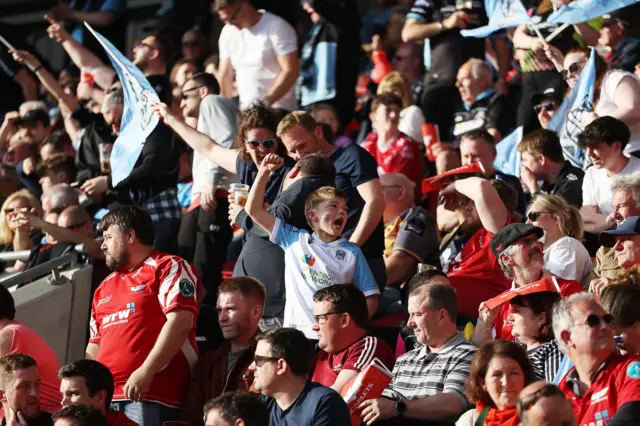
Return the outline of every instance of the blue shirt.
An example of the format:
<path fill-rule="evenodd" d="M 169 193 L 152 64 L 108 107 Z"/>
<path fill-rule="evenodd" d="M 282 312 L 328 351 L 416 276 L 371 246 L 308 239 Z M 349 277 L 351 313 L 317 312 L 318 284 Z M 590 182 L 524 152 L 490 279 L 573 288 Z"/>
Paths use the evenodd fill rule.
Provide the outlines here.
<path fill-rule="evenodd" d="M 281 410 L 274 398 L 266 396 L 260 396 L 268 410 L 270 419 L 269 426 L 351 426 L 349 410 L 346 404 L 342 398 L 338 393 L 331 389 L 322 385 L 308 381 L 301 393 L 292 405 L 285 410 Z"/>

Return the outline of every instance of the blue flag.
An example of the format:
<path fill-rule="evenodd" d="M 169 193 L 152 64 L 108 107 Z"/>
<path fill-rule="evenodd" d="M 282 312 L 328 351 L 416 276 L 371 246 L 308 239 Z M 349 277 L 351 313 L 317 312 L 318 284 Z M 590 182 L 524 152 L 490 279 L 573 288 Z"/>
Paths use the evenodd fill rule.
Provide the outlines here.
<path fill-rule="evenodd" d="M 518 25 L 530 23 L 531 19 L 520 0 L 499 0 L 493 4 L 488 6 L 494 10 L 490 13 L 488 9 L 486 13 L 490 16 L 488 25 L 470 30 L 461 30 L 460 34 L 465 37 L 470 37 L 483 38 L 488 36 L 492 33 L 501 29 L 516 27 Z M 485 5 L 488 3 L 485 0 Z"/>
<path fill-rule="evenodd" d="M 582 23 L 599 17 L 606 14 L 639 2 L 640 0 L 576 0 L 562 7 L 550 15 L 547 20 L 548 23 L 565 24 L 570 24 L 570 25 Z"/>
<path fill-rule="evenodd" d="M 547 128 L 549 130 L 557 133 L 562 145 L 564 157 L 575 166 L 583 168 L 588 166 L 589 161 L 583 149 L 578 146 L 577 137 L 584 129 L 582 122 L 585 114 L 591 114 L 593 110 L 594 91 L 596 79 L 595 60 L 596 51 L 592 48 L 590 57 L 579 76 L 578 80 L 572 90 L 565 98 L 562 104 L 556 111 Z"/>
<path fill-rule="evenodd" d="M 496 146 L 497 155 L 494 161 L 494 168 L 503 173 L 510 175 L 520 177 L 521 154 L 516 150 L 523 137 L 523 127 L 521 126 L 515 130 L 500 141 Z"/>
<path fill-rule="evenodd" d="M 110 159 L 112 183 L 114 187 L 130 174 L 142 151 L 146 139 L 155 128 L 159 121 L 158 117 L 154 114 L 151 105 L 160 102 L 157 94 L 140 69 L 123 55 L 104 37 L 93 30 L 89 24 L 85 23 L 90 32 L 95 36 L 107 53 L 123 87 L 125 105 L 121 122 L 120 133 L 114 145 Z"/>

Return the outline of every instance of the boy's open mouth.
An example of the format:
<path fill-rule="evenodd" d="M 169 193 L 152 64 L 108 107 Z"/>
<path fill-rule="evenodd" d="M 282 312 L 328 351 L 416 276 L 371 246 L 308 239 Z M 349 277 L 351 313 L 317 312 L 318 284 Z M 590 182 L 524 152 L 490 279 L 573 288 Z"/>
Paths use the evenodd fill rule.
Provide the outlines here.
<path fill-rule="evenodd" d="M 344 218 L 339 218 L 334 221 L 334 225 L 339 227 L 343 225 L 345 221 Z"/>

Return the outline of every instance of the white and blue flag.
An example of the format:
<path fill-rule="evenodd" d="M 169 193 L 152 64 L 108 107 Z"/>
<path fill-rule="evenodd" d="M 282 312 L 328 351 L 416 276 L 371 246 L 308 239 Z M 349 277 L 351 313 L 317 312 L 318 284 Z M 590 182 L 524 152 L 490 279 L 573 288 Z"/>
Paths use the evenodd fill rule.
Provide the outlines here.
<path fill-rule="evenodd" d="M 130 174 L 142 151 L 147 138 L 157 125 L 159 121 L 158 117 L 153 113 L 152 105 L 160 102 L 157 94 L 140 69 L 136 66 L 112 45 L 105 37 L 93 30 L 89 24 L 85 23 L 86 27 L 97 39 L 106 51 L 123 87 L 124 97 L 124 108 L 119 135 L 115 142 L 110 159 L 112 185 L 115 187 Z"/>
<path fill-rule="evenodd" d="M 583 121 L 584 116 L 593 112 L 593 104 L 596 78 L 595 57 L 597 54 L 594 49 L 591 49 L 590 58 L 584 66 L 582 71 L 575 85 L 555 113 L 547 128 L 549 130 L 557 133 L 562 145 L 564 157 L 576 167 L 587 168 L 589 160 L 583 149 L 578 146 L 577 137 L 584 130 Z"/>
<path fill-rule="evenodd" d="M 483 38 L 488 36 L 492 33 L 502 29 L 515 27 L 522 24 L 528 24 L 532 22 L 530 17 L 520 0 L 500 0 L 496 1 L 486 0 L 485 7 L 489 16 L 489 23 L 485 26 L 468 30 L 461 30 L 460 34 L 465 37 L 470 37 Z"/>
<path fill-rule="evenodd" d="M 566 24 L 572 25 L 586 22 L 590 20 L 640 2 L 640 0 L 575 0 L 568 4 L 563 6 L 548 17 L 547 23 Z"/>
<path fill-rule="evenodd" d="M 518 177 L 520 176 L 521 154 L 516 150 L 523 137 L 523 127 L 520 126 L 510 134 L 503 138 L 500 142 L 496 144 L 496 150 L 497 154 L 494 163 L 494 168 L 503 173 Z"/>

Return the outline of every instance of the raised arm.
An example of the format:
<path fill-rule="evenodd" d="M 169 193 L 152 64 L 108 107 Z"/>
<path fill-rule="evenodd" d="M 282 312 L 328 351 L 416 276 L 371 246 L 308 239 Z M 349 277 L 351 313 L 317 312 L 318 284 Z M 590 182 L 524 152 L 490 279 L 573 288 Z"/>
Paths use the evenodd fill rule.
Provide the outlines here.
<path fill-rule="evenodd" d="M 350 239 L 351 242 L 359 246 L 363 245 L 371 235 L 380 221 L 385 207 L 384 197 L 379 179 L 374 179 L 359 185 L 356 189 L 365 202 L 359 221 Z"/>
<path fill-rule="evenodd" d="M 441 196 L 445 198 L 452 195 L 456 192 L 468 198 L 474 202 L 476 210 L 484 228 L 491 233 L 495 233 L 505 226 L 508 217 L 508 213 L 504 205 L 497 192 L 489 180 L 477 177 L 472 177 L 453 182 L 442 191 Z"/>
<path fill-rule="evenodd" d="M 154 104 L 154 110 L 158 117 L 162 120 L 179 136 L 190 146 L 197 152 L 203 156 L 208 160 L 219 165 L 231 173 L 236 174 L 236 162 L 238 154 L 236 150 L 224 148 L 208 136 L 200 132 L 188 125 L 185 121 L 173 114 L 165 103 Z"/>
<path fill-rule="evenodd" d="M 284 164 L 284 160 L 276 154 L 268 154 L 263 160 L 258 172 L 257 178 L 251 188 L 245 207 L 245 211 L 253 220 L 257 224 L 270 234 L 272 234 L 276 219 L 264 206 L 264 195 L 270 174 L 279 168 Z"/>

